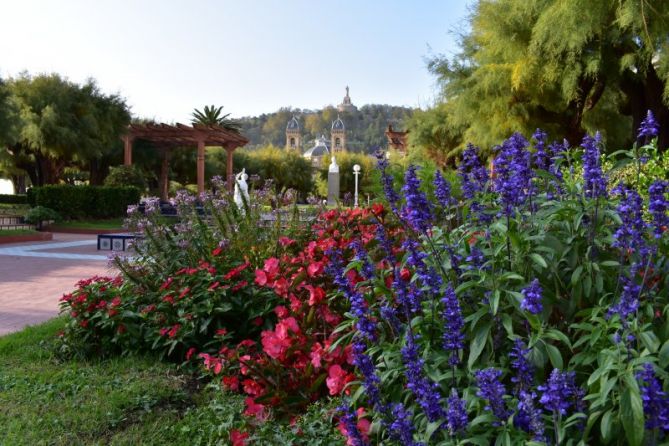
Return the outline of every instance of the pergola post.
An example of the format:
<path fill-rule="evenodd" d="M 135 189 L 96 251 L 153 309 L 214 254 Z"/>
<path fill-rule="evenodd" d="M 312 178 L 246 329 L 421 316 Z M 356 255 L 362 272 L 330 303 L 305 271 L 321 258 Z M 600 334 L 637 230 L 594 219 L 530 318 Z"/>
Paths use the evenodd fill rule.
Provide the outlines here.
<path fill-rule="evenodd" d="M 159 183 L 160 191 L 160 199 L 164 201 L 168 200 L 169 184 L 169 164 L 171 152 L 171 149 L 168 148 L 163 151 L 163 157 L 161 166 L 161 170 Z"/>
<path fill-rule="evenodd" d="M 130 136 L 129 135 L 125 135 L 123 136 L 124 146 L 124 165 L 128 166 L 132 165 L 132 140 Z"/>
<path fill-rule="evenodd" d="M 226 147 L 227 157 L 226 165 L 227 183 L 228 192 L 232 192 L 234 188 L 234 184 L 235 180 L 234 181 L 233 164 L 233 151 L 234 149 Z"/>
<path fill-rule="evenodd" d="M 205 143 L 203 139 L 198 139 L 197 144 L 197 178 L 198 194 L 202 194 L 205 190 Z"/>

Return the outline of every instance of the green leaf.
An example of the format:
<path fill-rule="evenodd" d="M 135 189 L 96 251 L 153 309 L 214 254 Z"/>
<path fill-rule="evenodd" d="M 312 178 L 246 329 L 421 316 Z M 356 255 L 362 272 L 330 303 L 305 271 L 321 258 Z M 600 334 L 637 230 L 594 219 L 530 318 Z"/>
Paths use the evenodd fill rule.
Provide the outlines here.
<path fill-rule="evenodd" d="M 572 286 L 576 285 L 579 281 L 583 268 L 582 264 L 573 271 L 571 278 L 571 284 Z"/>
<path fill-rule="evenodd" d="M 621 410 L 621 417 L 627 440 L 631 446 L 641 446 L 644 436 L 644 417 L 642 401 L 637 389 L 629 387 L 624 392 L 620 400 Z"/>
<path fill-rule="evenodd" d="M 660 350 L 659 355 L 659 366 L 664 369 L 668 367 L 669 365 L 669 340 L 665 342 Z"/>
<path fill-rule="evenodd" d="M 487 322 L 480 327 L 479 327 L 471 343 L 470 348 L 470 353 L 468 361 L 468 366 L 470 370 L 482 352 L 486 344 L 487 339 L 491 326 L 490 322 Z"/>
<path fill-rule="evenodd" d="M 532 253 L 531 252 L 530 257 L 535 263 L 543 268 L 547 268 L 548 266 L 544 258 L 540 255 L 536 253 Z"/>
<path fill-rule="evenodd" d="M 563 368 L 563 362 L 561 354 L 558 348 L 551 344 L 545 343 L 546 350 L 549 357 L 550 361 L 554 368 L 561 369 Z"/>

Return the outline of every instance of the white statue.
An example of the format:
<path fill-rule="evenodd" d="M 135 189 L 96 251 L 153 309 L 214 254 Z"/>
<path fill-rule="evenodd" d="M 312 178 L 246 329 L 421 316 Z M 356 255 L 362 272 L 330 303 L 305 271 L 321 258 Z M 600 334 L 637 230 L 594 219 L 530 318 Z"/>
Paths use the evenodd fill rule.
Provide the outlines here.
<path fill-rule="evenodd" d="M 331 163 L 329 167 L 329 173 L 339 173 L 339 167 L 336 161 L 334 154 L 331 157 Z"/>
<path fill-rule="evenodd" d="M 245 167 L 240 173 L 235 176 L 234 200 L 238 208 L 243 211 L 244 207 L 244 200 L 246 201 L 247 205 L 251 203 L 249 201 L 248 186 L 246 180 L 248 179 L 248 175 L 245 172 Z"/>

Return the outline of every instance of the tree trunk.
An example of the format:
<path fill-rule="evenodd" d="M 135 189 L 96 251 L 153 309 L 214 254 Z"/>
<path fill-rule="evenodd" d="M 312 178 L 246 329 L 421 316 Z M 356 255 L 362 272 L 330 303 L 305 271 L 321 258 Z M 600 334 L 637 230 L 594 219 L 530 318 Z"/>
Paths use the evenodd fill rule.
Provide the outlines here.
<path fill-rule="evenodd" d="M 109 172 L 109 165 L 100 159 L 91 159 L 89 162 L 89 181 L 90 185 L 102 185 L 105 179 Z"/>
<path fill-rule="evenodd" d="M 11 178 L 12 184 L 13 182 L 14 192 L 17 194 L 25 194 L 26 192 L 26 175 L 12 175 Z"/>
<path fill-rule="evenodd" d="M 40 186 L 48 184 L 57 184 L 61 177 L 66 162 L 59 158 L 54 158 L 43 155 L 40 151 L 36 151 L 35 156 L 38 174 L 38 185 Z"/>
<path fill-rule="evenodd" d="M 628 77 L 621 83 L 621 87 L 629 99 L 628 107 L 632 117 L 632 140 L 636 141 L 639 127 L 642 121 L 646 118 L 648 110 L 652 111 L 659 126 L 658 143 L 658 149 L 665 150 L 669 145 L 669 109 L 662 99 L 664 87 L 663 81 L 659 77 L 652 63 L 649 63 L 643 79 L 636 77 Z"/>

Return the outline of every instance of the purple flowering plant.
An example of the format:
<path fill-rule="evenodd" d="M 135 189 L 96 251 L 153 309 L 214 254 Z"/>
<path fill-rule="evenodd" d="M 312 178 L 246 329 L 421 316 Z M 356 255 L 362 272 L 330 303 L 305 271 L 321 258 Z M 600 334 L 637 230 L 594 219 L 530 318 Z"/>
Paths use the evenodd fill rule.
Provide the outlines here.
<path fill-rule="evenodd" d="M 407 168 L 403 184 L 388 173 L 388 161 L 381 159 L 382 182 L 391 210 L 378 224 L 376 244 L 350 264 L 365 279 L 354 285 L 359 294 L 341 327 L 351 328 L 360 381 L 353 383 L 351 404 L 371 415 L 376 444 L 634 444 L 657 444 L 669 440 L 667 368 L 669 364 L 669 284 L 668 239 L 669 188 L 664 178 L 657 178 L 650 190 L 640 190 L 633 182 L 613 192 L 608 177 L 617 175 L 616 167 L 601 154 L 606 148 L 600 135 L 587 136 L 580 146 L 551 142 L 545 132 L 537 131 L 529 140 L 517 133 L 498 148 L 490 165 L 473 146 L 468 146 L 458 167 L 459 184 L 447 184 L 441 171 L 429 181 L 419 175 L 420 167 Z M 374 339 L 367 335 L 370 323 L 374 326 Z M 647 364 L 657 364 L 651 376 Z"/>

